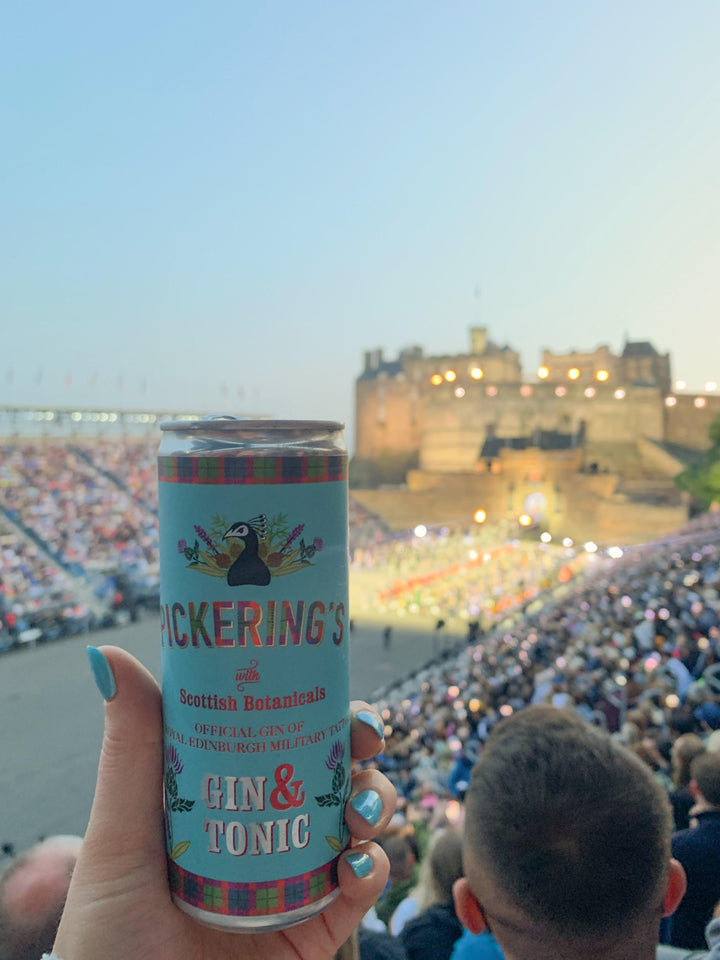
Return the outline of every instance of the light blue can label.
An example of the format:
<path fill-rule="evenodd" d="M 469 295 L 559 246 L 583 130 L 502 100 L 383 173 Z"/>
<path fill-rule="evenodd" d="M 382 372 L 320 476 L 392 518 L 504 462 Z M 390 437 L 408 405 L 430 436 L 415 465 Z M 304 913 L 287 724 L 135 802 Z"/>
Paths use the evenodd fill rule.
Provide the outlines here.
<path fill-rule="evenodd" d="M 258 457 L 257 456 L 160 456 L 161 612 L 166 825 L 171 890 L 179 905 L 204 921 L 244 929 L 286 925 L 282 918 L 301 919 L 329 901 L 336 888 L 336 860 L 349 840 L 342 813 L 350 790 L 347 559 L 347 458 L 343 455 Z"/>

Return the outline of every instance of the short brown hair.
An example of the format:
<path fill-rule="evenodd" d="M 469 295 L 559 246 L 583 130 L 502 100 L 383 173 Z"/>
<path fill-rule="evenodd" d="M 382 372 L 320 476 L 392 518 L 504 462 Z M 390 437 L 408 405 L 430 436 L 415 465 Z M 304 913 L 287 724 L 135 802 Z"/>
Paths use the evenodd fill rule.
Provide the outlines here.
<path fill-rule="evenodd" d="M 639 917 L 661 895 L 670 855 L 671 811 L 666 795 L 641 761 L 573 713 L 547 706 L 528 707 L 496 726 L 475 769 L 467 792 L 464 861 L 465 872 L 472 885 L 473 863 L 477 863 L 533 922 L 545 924 L 562 936 L 605 935 L 610 926 Z"/>
<path fill-rule="evenodd" d="M 433 884 L 437 892 L 437 902 L 445 903 L 452 901 L 454 884 L 462 875 L 462 840 L 460 832 L 452 827 L 447 827 L 436 836 L 427 854 Z"/>
<path fill-rule="evenodd" d="M 673 773 L 673 783 L 675 787 L 687 787 L 691 779 L 690 764 L 694 758 L 704 753 L 706 748 L 699 736 L 690 733 L 680 735 L 673 745 L 671 750 Z"/>
<path fill-rule="evenodd" d="M 691 777 L 697 784 L 699 791 L 707 802 L 715 806 L 720 806 L 720 753 L 714 752 L 706 752 L 696 757 L 691 761 L 690 768 Z"/>

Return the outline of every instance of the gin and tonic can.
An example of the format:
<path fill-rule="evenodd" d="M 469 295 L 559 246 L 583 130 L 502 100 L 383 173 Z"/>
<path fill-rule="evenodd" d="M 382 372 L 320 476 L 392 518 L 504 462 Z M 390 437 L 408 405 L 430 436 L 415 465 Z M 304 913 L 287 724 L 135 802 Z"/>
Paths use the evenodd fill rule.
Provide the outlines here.
<path fill-rule="evenodd" d="M 238 932 L 279 929 L 302 921 L 321 911 L 337 894 L 336 860 L 349 841 L 342 812 L 350 790 L 348 635 L 347 455 L 339 422 L 216 419 L 164 422 L 158 463 L 160 535 L 162 671 L 166 834 L 171 892 L 177 906 L 204 924 Z"/>

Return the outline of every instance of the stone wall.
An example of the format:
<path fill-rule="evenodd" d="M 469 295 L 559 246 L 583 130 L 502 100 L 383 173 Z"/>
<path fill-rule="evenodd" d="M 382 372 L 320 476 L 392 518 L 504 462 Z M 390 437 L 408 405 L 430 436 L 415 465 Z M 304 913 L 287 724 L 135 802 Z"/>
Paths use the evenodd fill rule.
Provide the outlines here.
<path fill-rule="evenodd" d="M 696 396 L 675 394 L 676 403 L 671 406 L 665 406 L 665 427 L 664 436 L 667 442 L 700 450 L 708 449 L 710 445 L 709 430 L 712 423 L 720 414 L 720 395 Z"/>
<path fill-rule="evenodd" d="M 542 528 L 549 530 L 555 538 L 571 537 L 577 544 L 592 540 L 603 546 L 642 543 L 673 532 L 687 520 L 687 508 L 681 503 L 667 505 L 647 503 L 611 492 L 619 478 L 607 475 L 589 476 L 579 476 L 571 486 L 560 485 L 557 500 L 553 489 L 535 485 L 532 491 L 547 494 L 549 510 Z M 440 474 L 431 475 L 418 471 L 410 472 L 408 489 L 354 491 L 354 495 L 367 507 L 380 515 L 393 531 L 409 530 L 421 523 L 426 525 L 447 524 L 469 529 L 474 526 L 473 515 L 480 508 L 486 510 L 489 524 L 509 522 L 511 530 L 517 520 L 518 510 L 527 494 L 526 488 L 510 491 L 506 478 Z"/>

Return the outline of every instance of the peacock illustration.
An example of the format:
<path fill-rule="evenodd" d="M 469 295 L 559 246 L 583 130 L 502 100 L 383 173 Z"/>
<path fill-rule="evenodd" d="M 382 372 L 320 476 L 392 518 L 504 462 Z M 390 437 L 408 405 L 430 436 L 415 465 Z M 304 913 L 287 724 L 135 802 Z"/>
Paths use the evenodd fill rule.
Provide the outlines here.
<path fill-rule="evenodd" d="M 244 548 L 229 568 L 227 572 L 227 582 L 231 587 L 245 584 L 266 586 L 270 583 L 271 575 L 269 568 L 260 557 L 258 551 L 259 540 L 265 539 L 267 532 L 267 519 L 264 513 L 247 521 L 239 521 L 232 524 L 223 535 L 223 540 L 236 539 L 244 543 Z"/>

